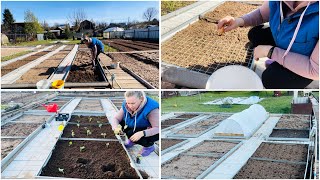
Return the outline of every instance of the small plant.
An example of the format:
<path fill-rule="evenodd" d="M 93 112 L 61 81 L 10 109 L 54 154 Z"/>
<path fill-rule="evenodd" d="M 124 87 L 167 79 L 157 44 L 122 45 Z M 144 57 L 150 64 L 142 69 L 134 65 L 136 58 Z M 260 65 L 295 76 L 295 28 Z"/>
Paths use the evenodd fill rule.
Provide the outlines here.
<path fill-rule="evenodd" d="M 80 152 L 83 152 L 85 150 L 85 146 L 81 146 L 80 148 Z"/>
<path fill-rule="evenodd" d="M 72 141 L 69 141 L 69 147 L 72 145 Z"/>
<path fill-rule="evenodd" d="M 101 133 L 101 134 L 105 139 L 106 137 L 106 133 Z"/>
<path fill-rule="evenodd" d="M 91 135 L 93 133 L 88 129 L 85 131 L 87 132 L 87 136 Z"/>
<path fill-rule="evenodd" d="M 77 125 L 78 129 L 80 126 L 80 124 L 78 122 Z"/>
<path fill-rule="evenodd" d="M 101 130 L 102 125 L 101 123 L 98 125 Z"/>
<path fill-rule="evenodd" d="M 108 143 L 106 143 L 106 147 L 108 148 L 110 144 Z"/>
<path fill-rule="evenodd" d="M 71 136 L 74 137 L 75 135 L 74 131 L 72 129 L 71 131 Z"/>
<path fill-rule="evenodd" d="M 64 169 L 58 168 L 59 172 L 65 174 L 64 171 Z"/>
<path fill-rule="evenodd" d="M 91 116 L 89 119 L 89 122 L 93 121 L 92 120 Z"/>

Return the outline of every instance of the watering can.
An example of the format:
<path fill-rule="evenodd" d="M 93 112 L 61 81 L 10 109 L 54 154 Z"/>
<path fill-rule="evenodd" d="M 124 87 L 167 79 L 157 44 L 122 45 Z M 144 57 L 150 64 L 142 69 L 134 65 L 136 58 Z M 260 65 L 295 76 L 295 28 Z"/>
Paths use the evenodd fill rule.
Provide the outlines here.
<path fill-rule="evenodd" d="M 52 82 L 51 87 L 54 89 L 63 89 L 64 87 L 64 81 L 62 80 L 54 80 L 56 81 Z"/>
<path fill-rule="evenodd" d="M 53 112 L 57 113 L 58 109 L 58 105 L 54 103 L 52 104 L 47 105 L 43 104 L 42 106 L 46 108 L 47 112 Z"/>

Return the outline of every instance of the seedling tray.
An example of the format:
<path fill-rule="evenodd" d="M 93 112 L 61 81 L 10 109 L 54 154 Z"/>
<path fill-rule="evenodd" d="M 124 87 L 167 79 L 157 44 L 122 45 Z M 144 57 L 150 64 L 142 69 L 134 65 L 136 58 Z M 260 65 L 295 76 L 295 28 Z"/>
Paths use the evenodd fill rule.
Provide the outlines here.
<path fill-rule="evenodd" d="M 162 163 L 162 178 L 169 179 L 167 178 L 173 179 L 177 179 L 181 178 L 188 179 L 202 179 L 205 177 L 223 161 L 242 145 L 242 141 L 233 141 L 211 140 L 204 140 L 195 145 L 190 148 L 171 158 Z M 200 148 L 201 150 L 201 146 L 207 143 L 232 143 L 236 144 L 230 149 L 226 149 L 222 154 L 221 151 L 217 153 L 211 152 L 199 151 L 193 152 Z M 173 163 L 176 161 L 181 161 L 180 158 L 186 158 L 187 160 L 180 163 L 184 166 L 182 169 Z M 167 166 L 169 170 L 173 168 L 171 175 L 163 175 L 164 170 L 164 166 Z M 179 176 L 178 173 L 189 173 L 189 175 Z M 211 148 L 222 148 L 219 146 L 211 146 Z"/>

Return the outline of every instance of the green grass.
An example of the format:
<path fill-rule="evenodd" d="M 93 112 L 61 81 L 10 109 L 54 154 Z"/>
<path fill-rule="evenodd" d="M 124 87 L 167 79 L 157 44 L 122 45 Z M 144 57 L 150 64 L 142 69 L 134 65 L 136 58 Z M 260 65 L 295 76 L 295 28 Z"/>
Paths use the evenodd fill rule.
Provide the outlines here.
<path fill-rule="evenodd" d="M 161 1 L 161 16 L 162 16 L 174 11 L 189 5 L 194 3 L 197 1 Z"/>
<path fill-rule="evenodd" d="M 286 96 L 284 91 L 283 96 L 279 97 L 273 97 L 273 91 L 253 92 L 246 92 L 230 91 L 228 92 L 211 92 L 203 93 L 194 96 L 178 97 L 174 97 L 166 99 L 162 99 L 162 103 L 161 108 L 162 113 L 177 112 L 233 112 L 231 113 L 239 112 L 251 106 L 249 105 L 231 105 L 231 108 L 223 108 L 218 105 L 203 105 L 202 103 L 215 100 L 216 99 L 227 97 L 241 97 L 258 96 L 261 98 L 266 98 L 259 103 L 265 108 L 267 112 L 274 113 L 290 113 L 292 96 Z"/>
<path fill-rule="evenodd" d="M 104 52 L 117 52 L 117 49 L 111 47 L 107 45 L 104 45 Z"/>
<path fill-rule="evenodd" d="M 29 53 L 33 51 L 22 51 L 24 52 L 20 52 L 12 55 L 1 57 L 1 62 L 2 62 L 15 58 Z"/>
<path fill-rule="evenodd" d="M 33 46 L 42 45 L 49 44 L 54 41 L 56 40 L 42 40 L 40 41 L 33 41 L 23 42 L 15 44 L 11 44 L 11 45 L 18 46 Z"/>
<path fill-rule="evenodd" d="M 1 105 L 1 110 L 3 110 L 7 108 L 8 107 L 10 106 L 7 105 Z"/>

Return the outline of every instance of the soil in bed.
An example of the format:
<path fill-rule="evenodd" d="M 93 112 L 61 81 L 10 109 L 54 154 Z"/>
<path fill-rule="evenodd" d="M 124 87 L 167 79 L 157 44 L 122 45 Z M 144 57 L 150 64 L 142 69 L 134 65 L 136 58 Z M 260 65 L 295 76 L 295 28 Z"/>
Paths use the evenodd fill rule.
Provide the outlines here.
<path fill-rule="evenodd" d="M 270 136 L 270 137 L 285 138 L 309 138 L 309 130 L 303 130 L 287 129 L 274 129 Z"/>
<path fill-rule="evenodd" d="M 247 51 L 250 44 L 247 35 L 250 28 L 239 28 L 233 31 L 227 32 L 220 36 L 218 35 L 216 23 L 210 23 L 204 20 L 199 20 L 183 30 L 177 33 L 171 38 L 163 43 L 162 44 L 162 59 L 164 62 L 172 64 L 202 72 L 202 73 L 211 74 L 217 69 L 229 64 L 241 64 L 245 66 L 249 65 L 253 50 Z M 230 16 L 239 17 L 258 8 L 258 6 L 237 2 L 226 2 L 214 9 L 214 11 L 206 13 L 204 16 L 212 19 L 217 22 L 222 18 L 229 15 Z"/>
<path fill-rule="evenodd" d="M 161 139 L 161 150 L 163 150 L 168 149 L 168 148 L 177 144 L 184 141 L 183 139 Z"/>
<path fill-rule="evenodd" d="M 88 141 L 72 141 L 72 145 L 69 147 L 69 141 L 58 141 L 51 157 L 47 165 L 43 169 L 40 176 L 62 177 L 71 178 L 94 179 L 138 179 L 139 177 L 135 171 L 130 165 L 130 161 L 125 151 L 122 146 L 119 142 L 110 142 Z M 85 150 L 80 153 L 80 147 L 85 146 Z M 59 172 L 59 168 L 63 169 L 64 173 Z M 105 144 L 109 143 L 108 146 Z"/>
<path fill-rule="evenodd" d="M 114 139 L 116 138 L 113 131 L 112 130 L 111 125 L 107 124 L 103 124 L 100 129 L 99 124 L 92 125 L 88 125 L 78 124 L 80 125 L 79 127 L 75 124 L 68 124 L 63 131 L 62 137 L 65 138 L 101 138 L 101 139 L 105 138 L 110 139 Z M 72 137 L 72 130 L 74 133 L 74 137 Z M 91 133 L 87 134 L 87 130 L 91 131 L 89 132 Z M 105 133 L 105 136 L 100 134 Z"/>
<path fill-rule="evenodd" d="M 102 123 L 109 123 L 108 118 L 103 116 L 86 116 L 78 115 L 80 116 L 74 115 L 73 115 L 70 120 L 69 122 L 78 123 L 93 123 L 97 124 Z M 90 122 L 90 118 L 92 118 L 91 120 Z M 98 121 L 100 122 L 97 122 Z"/>

